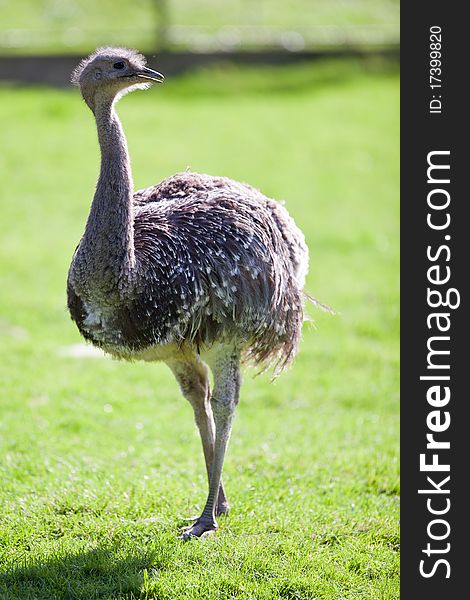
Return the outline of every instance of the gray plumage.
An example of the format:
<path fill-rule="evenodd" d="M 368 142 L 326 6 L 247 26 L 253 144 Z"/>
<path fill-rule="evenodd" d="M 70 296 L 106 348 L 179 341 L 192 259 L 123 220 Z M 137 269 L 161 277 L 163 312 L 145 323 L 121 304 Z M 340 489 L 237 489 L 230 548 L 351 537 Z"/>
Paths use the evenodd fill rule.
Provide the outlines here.
<path fill-rule="evenodd" d="M 202 516 L 182 536 L 199 536 L 218 527 L 214 517 L 227 511 L 228 505 L 221 480 L 222 466 L 240 386 L 239 366 L 241 361 L 249 361 L 264 368 L 273 365 L 277 373 L 292 360 L 298 348 L 303 318 L 303 288 L 308 265 L 308 253 L 303 236 L 283 206 L 248 185 L 225 178 L 188 172 L 180 173 L 152 187 L 134 193 L 127 145 L 114 105 L 123 93 L 163 80 L 163 76 L 146 67 L 144 57 L 135 51 L 119 48 L 102 48 L 83 61 L 74 72 L 71 80 L 80 86 L 83 97 L 95 115 L 101 151 L 101 170 L 85 232 L 74 254 L 68 277 L 68 305 L 72 317 L 84 337 L 114 356 L 125 359 L 162 360 L 171 368 L 185 396 L 193 406 L 203 445 L 209 481 L 209 495 Z M 210 394 L 207 363 L 214 375 L 214 391 Z"/>

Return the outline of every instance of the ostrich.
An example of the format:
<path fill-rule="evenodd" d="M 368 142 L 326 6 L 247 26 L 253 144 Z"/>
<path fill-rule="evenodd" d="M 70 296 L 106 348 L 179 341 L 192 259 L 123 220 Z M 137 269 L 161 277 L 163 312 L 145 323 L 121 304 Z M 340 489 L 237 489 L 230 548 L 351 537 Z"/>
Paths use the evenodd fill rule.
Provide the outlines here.
<path fill-rule="evenodd" d="M 144 57 L 134 49 L 105 47 L 97 50 L 76 67 L 71 81 L 79 86 L 83 98 L 95 117 L 101 154 L 100 173 L 84 233 L 75 251 L 68 274 L 67 293 L 69 311 L 84 338 L 113 356 L 127 360 L 162 361 L 171 369 L 185 398 L 191 403 L 200 434 L 209 484 L 207 501 L 200 517 L 183 531 L 183 539 L 201 536 L 218 528 L 216 517 L 228 511 L 229 506 L 221 477 L 224 459 L 240 388 L 240 363 L 250 362 L 263 368 L 272 366 L 276 375 L 292 360 L 298 347 L 303 319 L 303 288 L 308 265 L 308 252 L 303 235 L 283 206 L 248 185 L 226 178 L 188 172 L 179 173 L 149 188 L 134 192 L 126 139 L 115 109 L 116 102 L 125 93 L 164 81 L 161 74 L 148 68 Z M 209 369 L 213 377 L 213 391 L 209 385 Z"/>

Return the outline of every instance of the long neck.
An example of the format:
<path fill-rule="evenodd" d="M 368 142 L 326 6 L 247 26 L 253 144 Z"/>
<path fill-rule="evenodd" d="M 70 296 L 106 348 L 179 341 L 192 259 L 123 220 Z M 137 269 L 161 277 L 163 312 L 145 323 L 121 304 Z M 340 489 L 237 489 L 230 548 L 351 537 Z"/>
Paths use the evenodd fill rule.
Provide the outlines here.
<path fill-rule="evenodd" d="M 88 274 L 101 289 L 105 290 L 117 289 L 126 283 L 135 265 L 132 203 L 133 185 L 126 139 L 120 122 L 111 100 L 96 104 L 95 112 L 101 155 L 100 174 L 82 242 L 87 256 L 87 266 Z"/>

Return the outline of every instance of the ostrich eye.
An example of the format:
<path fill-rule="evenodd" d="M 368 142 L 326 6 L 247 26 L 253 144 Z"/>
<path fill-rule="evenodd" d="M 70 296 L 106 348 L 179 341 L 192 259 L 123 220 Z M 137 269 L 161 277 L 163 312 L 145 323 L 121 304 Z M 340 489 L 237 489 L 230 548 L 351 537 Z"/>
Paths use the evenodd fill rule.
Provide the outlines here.
<path fill-rule="evenodd" d="M 125 63 L 123 62 L 117 62 L 113 64 L 113 68 L 118 69 L 123 69 L 125 67 Z"/>

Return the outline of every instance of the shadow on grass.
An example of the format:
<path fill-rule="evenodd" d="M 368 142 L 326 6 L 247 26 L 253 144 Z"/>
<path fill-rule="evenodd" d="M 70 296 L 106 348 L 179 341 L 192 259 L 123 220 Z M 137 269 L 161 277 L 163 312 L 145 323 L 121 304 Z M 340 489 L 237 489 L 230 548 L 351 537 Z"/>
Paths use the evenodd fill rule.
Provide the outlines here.
<path fill-rule="evenodd" d="M 0 575 L 0 600 L 62 600 L 123 599 L 130 600 L 140 598 L 145 570 L 151 567 L 154 557 L 146 554 L 123 557 L 118 549 L 103 548 L 64 556 L 51 557 L 46 560 L 35 558 L 28 559 L 21 565 L 13 565 Z"/>

